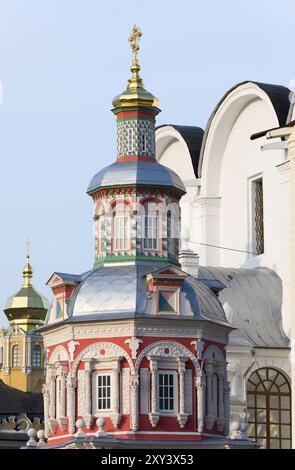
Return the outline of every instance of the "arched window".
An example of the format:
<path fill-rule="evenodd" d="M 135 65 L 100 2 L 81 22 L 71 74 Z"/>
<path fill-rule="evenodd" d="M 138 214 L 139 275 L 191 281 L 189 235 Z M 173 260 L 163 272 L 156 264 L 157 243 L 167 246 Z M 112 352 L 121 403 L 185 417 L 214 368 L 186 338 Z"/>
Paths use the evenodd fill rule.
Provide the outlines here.
<path fill-rule="evenodd" d="M 19 368 L 20 366 L 20 350 L 18 345 L 16 344 L 12 349 L 12 367 Z"/>
<path fill-rule="evenodd" d="M 151 201 L 146 201 L 143 206 L 144 209 L 143 214 L 143 248 L 147 250 L 159 250 L 159 210 L 157 202 Z"/>
<path fill-rule="evenodd" d="M 41 367 L 41 347 L 37 344 L 36 344 L 33 349 L 32 362 L 33 367 Z"/>
<path fill-rule="evenodd" d="M 105 215 L 101 214 L 98 218 L 96 222 L 96 231 L 97 249 L 97 256 L 101 255 L 105 250 Z"/>
<path fill-rule="evenodd" d="M 255 440 L 265 448 L 291 448 L 291 399 L 290 386 L 286 377 L 280 372 L 272 368 L 261 368 L 254 372 L 250 377 L 247 383 L 247 401 L 249 432 L 249 437 Z"/>
<path fill-rule="evenodd" d="M 125 251 L 130 249 L 130 210 L 129 205 L 122 202 L 115 204 L 113 215 L 113 246 L 114 250 L 119 251 L 123 250 Z"/>

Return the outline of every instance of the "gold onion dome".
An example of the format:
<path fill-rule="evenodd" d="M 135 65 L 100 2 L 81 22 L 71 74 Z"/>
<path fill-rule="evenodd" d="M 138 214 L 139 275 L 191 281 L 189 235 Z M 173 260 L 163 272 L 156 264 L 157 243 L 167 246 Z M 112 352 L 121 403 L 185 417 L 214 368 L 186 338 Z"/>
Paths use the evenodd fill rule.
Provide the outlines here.
<path fill-rule="evenodd" d="M 134 26 L 131 34 L 129 38 L 130 45 L 133 52 L 133 59 L 131 67 L 132 76 L 128 81 L 129 83 L 126 90 L 122 93 L 114 98 L 112 103 L 114 108 L 139 107 L 148 107 L 159 108 L 159 103 L 158 99 L 144 88 L 144 84 L 139 74 L 140 66 L 138 62 L 137 55 L 139 48 L 138 42 L 142 34 L 140 30 L 137 26 Z"/>
<path fill-rule="evenodd" d="M 29 251 L 29 242 L 27 242 L 27 251 L 26 262 L 23 271 L 23 284 L 20 290 L 14 295 L 8 298 L 3 310 L 10 323 L 16 323 L 20 324 L 25 323 L 32 323 L 26 320 L 35 320 L 39 323 L 43 323 L 49 306 L 48 300 L 34 288 L 31 281 L 33 273 L 29 260 L 30 260 Z"/>

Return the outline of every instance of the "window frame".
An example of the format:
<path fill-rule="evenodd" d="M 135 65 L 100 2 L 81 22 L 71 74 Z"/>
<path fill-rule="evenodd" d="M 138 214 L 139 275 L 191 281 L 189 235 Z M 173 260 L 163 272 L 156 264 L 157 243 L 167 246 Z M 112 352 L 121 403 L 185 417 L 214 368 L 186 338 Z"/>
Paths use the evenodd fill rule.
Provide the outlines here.
<path fill-rule="evenodd" d="M 17 343 L 12 346 L 12 368 L 20 368 L 21 366 L 21 351 L 18 343 Z M 15 351 L 17 351 L 17 363 L 15 363 Z"/>
<path fill-rule="evenodd" d="M 108 416 L 112 414 L 114 406 L 113 387 L 113 373 L 109 370 L 94 370 L 92 376 L 92 410 L 93 410 L 92 414 L 95 416 Z M 98 409 L 98 398 L 99 400 L 98 391 L 98 378 L 104 376 L 110 377 L 110 387 L 109 385 L 110 393 L 110 408 L 104 409 Z"/>
<path fill-rule="evenodd" d="M 130 224 L 131 222 L 130 213 L 128 209 L 127 210 L 122 212 L 118 211 L 117 212 L 116 209 L 113 212 L 113 250 L 117 252 L 122 251 L 129 251 L 130 249 L 131 242 L 130 235 Z M 125 237 L 121 238 L 117 238 L 117 234 L 118 228 L 117 224 L 120 219 L 126 219 L 127 221 L 127 227 L 125 227 L 125 225 L 119 227 L 119 231 L 123 231 L 123 235 L 125 231 L 126 233 L 126 239 Z M 123 241 L 123 247 L 117 247 L 117 241 Z"/>
<path fill-rule="evenodd" d="M 35 344 L 32 349 L 32 367 L 35 368 L 41 368 L 42 366 L 42 353 L 41 346 L 39 344 Z M 35 364 L 34 361 L 36 358 L 34 356 L 34 352 L 35 352 L 38 347 L 39 353 L 40 364 Z M 36 362 L 38 362 L 37 360 Z"/>
<path fill-rule="evenodd" d="M 155 210 L 156 213 L 153 213 L 149 214 L 145 211 L 143 215 L 143 249 L 147 251 L 156 252 L 160 250 L 160 214 L 159 210 Z M 156 230 L 156 238 L 154 237 L 146 237 L 146 232 L 148 233 L 150 230 L 154 235 L 154 230 Z M 146 221 L 150 219 L 154 220 L 156 220 L 156 224 L 152 223 L 152 227 L 149 227 L 149 225 L 146 225 Z M 150 247 L 146 246 L 146 242 L 148 241 L 151 240 L 152 242 L 152 247 Z M 155 247 L 153 241 L 156 240 L 156 245 Z"/>
<path fill-rule="evenodd" d="M 251 374 L 247 381 L 247 406 L 249 429 L 249 437 L 257 442 L 261 441 L 265 441 L 265 448 L 271 448 L 271 440 L 276 440 L 280 448 L 287 448 L 281 446 L 288 441 L 291 449 L 292 443 L 292 437 L 291 394 L 291 387 L 288 377 L 281 371 L 273 367 L 264 367 L 256 370 Z M 289 437 L 282 436 L 282 428 L 289 426 Z M 289 402 L 289 406 L 283 406 L 282 397 L 287 397 Z M 288 388 L 288 392 L 281 392 L 279 389 L 287 384 Z M 275 427 L 279 435 L 271 436 L 271 430 Z M 278 420 L 272 420 L 272 412 L 276 412 L 278 416 Z M 289 420 L 284 420 L 283 413 L 289 413 Z M 261 435 L 261 429 L 263 425 L 265 428 L 265 435 Z M 271 403 L 273 397 L 276 398 L 277 406 Z M 276 380 L 283 377 L 283 381 L 279 384 Z M 275 384 L 277 388 L 276 392 L 272 390 Z M 273 373 L 273 378 L 270 377 L 269 372 Z M 251 427 L 253 428 L 254 432 L 251 432 Z M 255 383 L 256 378 L 260 379 Z M 250 417 L 252 411 L 253 418 Z M 270 385 L 266 386 L 269 381 Z M 262 377 L 265 373 L 265 378 Z M 264 415 L 264 421 L 262 418 Z"/>
<path fill-rule="evenodd" d="M 176 416 L 178 412 L 178 374 L 176 370 L 162 369 L 158 369 L 157 374 L 157 409 L 160 415 L 169 416 Z M 173 394 L 174 392 L 173 401 L 173 410 L 166 410 L 160 409 L 160 375 L 166 375 L 173 376 Z"/>
<path fill-rule="evenodd" d="M 262 173 L 249 178 L 249 227 L 249 239 L 252 250 L 254 256 L 262 256 L 265 252 L 265 229 L 264 217 L 265 213 L 264 200 L 264 179 Z M 259 245 L 257 238 L 258 236 L 258 226 L 256 212 L 255 207 L 256 209 L 257 185 L 261 183 L 262 201 L 262 220 L 260 229 L 262 232 L 262 242 L 261 240 L 262 247 L 260 250 Z"/>

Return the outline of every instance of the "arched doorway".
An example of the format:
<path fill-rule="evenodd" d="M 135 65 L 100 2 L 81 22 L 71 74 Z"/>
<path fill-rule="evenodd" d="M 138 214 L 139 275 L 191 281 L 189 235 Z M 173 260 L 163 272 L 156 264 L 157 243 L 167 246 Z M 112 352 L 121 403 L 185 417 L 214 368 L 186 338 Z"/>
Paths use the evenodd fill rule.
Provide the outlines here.
<path fill-rule="evenodd" d="M 261 444 L 263 448 L 291 448 L 291 392 L 288 380 L 282 373 L 275 369 L 271 368 L 262 368 L 255 371 L 248 380 L 247 385 L 247 403 L 249 430 L 249 438 Z"/>

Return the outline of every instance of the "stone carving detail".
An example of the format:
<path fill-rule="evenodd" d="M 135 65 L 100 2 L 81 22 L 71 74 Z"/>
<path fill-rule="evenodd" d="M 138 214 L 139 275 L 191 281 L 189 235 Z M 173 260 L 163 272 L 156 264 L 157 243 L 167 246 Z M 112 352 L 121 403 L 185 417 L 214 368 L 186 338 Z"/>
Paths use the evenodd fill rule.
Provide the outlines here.
<path fill-rule="evenodd" d="M 139 347 L 139 344 L 144 342 L 142 340 L 135 337 L 133 337 L 130 339 L 125 340 L 125 344 L 129 344 L 129 346 L 131 353 L 131 357 L 132 359 L 136 359 L 137 357 L 137 351 Z"/>
<path fill-rule="evenodd" d="M 147 368 L 141 368 L 140 371 L 140 412 L 143 414 L 147 414 L 149 411 L 149 373 Z"/>
<path fill-rule="evenodd" d="M 112 358 L 118 359 L 124 357 L 128 362 L 131 371 L 133 371 L 134 367 L 129 355 L 120 347 L 113 343 L 109 342 L 96 342 L 87 347 L 79 353 L 74 362 L 73 362 L 71 374 L 74 377 L 80 361 L 85 359 L 102 360 Z"/>
<path fill-rule="evenodd" d="M 71 340 L 68 344 L 68 349 L 70 357 L 70 361 L 73 362 L 74 360 L 74 355 L 76 347 L 76 345 L 77 345 L 81 344 L 77 341 Z"/>
<path fill-rule="evenodd" d="M 138 396 L 139 378 L 137 374 L 135 375 L 131 375 L 131 424 L 130 426 L 132 431 L 137 431 L 139 426 L 139 419 L 138 400 Z"/>
<path fill-rule="evenodd" d="M 138 370 L 143 357 L 147 356 L 152 357 L 157 356 L 163 359 L 168 358 L 176 358 L 184 357 L 188 358 L 193 362 L 195 369 L 196 373 L 199 374 L 200 368 L 198 361 L 194 355 L 191 351 L 181 344 L 174 341 L 159 341 L 159 342 L 152 344 L 148 346 L 140 353 L 136 362 L 136 370 Z"/>
<path fill-rule="evenodd" d="M 130 411 L 130 374 L 129 369 L 125 368 L 124 367 L 121 371 L 122 379 L 122 385 L 121 402 L 121 406 L 122 414 L 128 414 Z"/>
<path fill-rule="evenodd" d="M 81 416 L 85 416 L 86 414 L 86 394 L 85 383 L 86 385 L 85 378 L 85 370 L 79 370 L 77 375 L 78 379 L 78 387 L 77 385 L 78 391 L 78 415 Z"/>
<path fill-rule="evenodd" d="M 195 346 L 196 353 L 197 355 L 197 359 L 202 360 L 204 347 L 205 346 L 205 342 L 200 339 L 196 340 L 198 341 L 192 341 L 190 344 Z"/>
<path fill-rule="evenodd" d="M 52 364 L 53 364 L 59 361 L 68 361 L 69 359 L 67 350 L 61 345 L 58 345 L 53 351 L 50 357 L 50 359 L 49 363 Z"/>
<path fill-rule="evenodd" d="M 185 413 L 187 413 L 189 415 L 193 414 L 192 413 L 192 370 L 188 369 L 186 370 L 185 371 Z"/>

